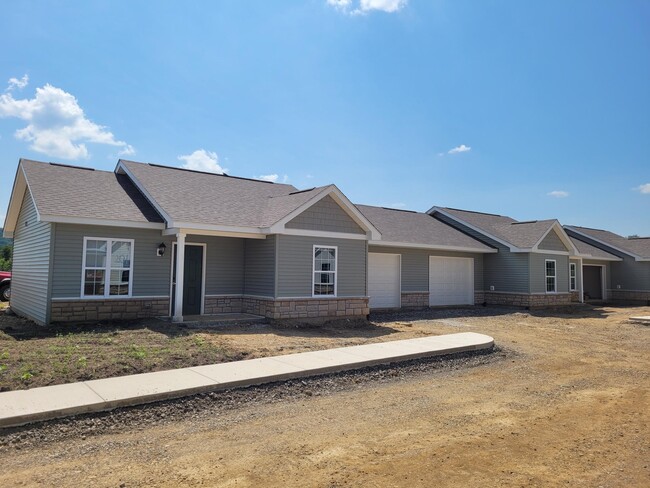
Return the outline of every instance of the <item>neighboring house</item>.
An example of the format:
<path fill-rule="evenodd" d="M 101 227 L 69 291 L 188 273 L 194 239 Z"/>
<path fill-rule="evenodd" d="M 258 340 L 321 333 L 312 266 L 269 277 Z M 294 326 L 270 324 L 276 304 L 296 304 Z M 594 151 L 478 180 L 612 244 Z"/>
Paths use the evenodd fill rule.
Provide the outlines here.
<path fill-rule="evenodd" d="M 224 312 L 249 312 L 272 318 L 360 317 L 369 314 L 367 288 L 367 241 L 381 239 L 380 231 L 333 185 L 298 192 L 293 186 L 120 160 L 114 172 L 50 163 L 20 160 L 4 228 L 5 236 L 14 238 L 12 310 L 41 324 L 74 320 L 121 319 L 171 315 L 175 321 L 183 321 L 183 316 Z"/>
<path fill-rule="evenodd" d="M 512 305 L 528 307 L 539 307 L 569 304 L 571 300 L 569 256 L 579 254 L 571 240 L 557 220 L 545 220 L 520 222 L 505 216 L 441 207 L 433 207 L 427 212 L 433 217 L 498 250 L 497 254 L 486 254 L 483 259 L 484 300 L 488 304 Z"/>
<path fill-rule="evenodd" d="M 564 226 L 566 231 L 577 247 L 588 247 L 609 258 L 606 263 L 602 261 L 583 260 L 584 288 L 587 295 L 595 299 L 600 293 L 603 299 L 621 301 L 638 302 L 650 304 L 650 238 L 626 238 L 608 231 L 576 226 Z"/>
<path fill-rule="evenodd" d="M 483 262 L 486 256 L 497 251 L 456 229 L 439 221 L 424 213 L 360 205 L 356 206 L 381 233 L 381 240 L 370 239 L 368 251 L 368 291 L 371 309 L 483 304 L 484 300 Z"/>

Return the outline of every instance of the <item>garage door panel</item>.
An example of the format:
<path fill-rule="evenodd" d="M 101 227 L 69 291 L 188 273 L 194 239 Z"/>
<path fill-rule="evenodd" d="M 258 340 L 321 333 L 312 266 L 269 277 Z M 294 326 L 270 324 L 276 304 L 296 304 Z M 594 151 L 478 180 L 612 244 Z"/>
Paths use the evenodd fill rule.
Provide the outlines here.
<path fill-rule="evenodd" d="M 431 306 L 474 304 L 473 275 L 473 258 L 467 258 L 443 257 L 430 256 L 429 263 L 429 287 L 430 297 L 429 301 Z"/>
<path fill-rule="evenodd" d="M 396 308 L 400 307 L 400 296 L 401 292 L 400 273 L 400 255 L 395 254 L 373 253 L 368 253 L 368 293 L 370 297 L 369 308 Z"/>

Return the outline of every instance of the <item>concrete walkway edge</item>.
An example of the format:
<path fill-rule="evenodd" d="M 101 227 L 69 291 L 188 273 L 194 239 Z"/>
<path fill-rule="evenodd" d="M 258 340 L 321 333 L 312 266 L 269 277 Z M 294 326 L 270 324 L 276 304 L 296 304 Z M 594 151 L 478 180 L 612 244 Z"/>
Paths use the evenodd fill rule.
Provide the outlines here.
<path fill-rule="evenodd" d="M 492 348 L 494 344 L 493 338 L 486 335 L 468 332 L 346 347 L 202 366 L 117 377 L 0 393 L 0 428 L 4 428 L 90 412 L 97 412 L 207 392 L 356 369 L 377 365 Z"/>

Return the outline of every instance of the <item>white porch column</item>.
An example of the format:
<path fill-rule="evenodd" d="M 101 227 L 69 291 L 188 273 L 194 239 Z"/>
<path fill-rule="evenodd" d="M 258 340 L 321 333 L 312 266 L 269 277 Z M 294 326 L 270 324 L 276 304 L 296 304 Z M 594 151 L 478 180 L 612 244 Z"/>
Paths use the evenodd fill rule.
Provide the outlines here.
<path fill-rule="evenodd" d="M 579 264 L 580 264 L 579 269 L 580 267 L 580 283 L 579 292 L 580 294 L 579 299 L 580 303 L 584 303 L 584 292 L 583 271 L 583 263 L 582 259 L 580 259 Z"/>
<path fill-rule="evenodd" d="M 176 253 L 175 270 L 176 274 L 174 311 L 173 322 L 182 322 L 183 320 L 182 310 L 183 306 L 184 266 L 185 242 L 186 235 L 182 233 L 176 233 Z"/>

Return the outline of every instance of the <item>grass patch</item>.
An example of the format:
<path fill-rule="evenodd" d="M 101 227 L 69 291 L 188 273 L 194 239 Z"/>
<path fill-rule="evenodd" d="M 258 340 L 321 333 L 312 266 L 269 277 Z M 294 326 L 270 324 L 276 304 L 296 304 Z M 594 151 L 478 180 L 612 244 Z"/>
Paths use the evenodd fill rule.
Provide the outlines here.
<path fill-rule="evenodd" d="M 102 378 L 223 362 L 241 359 L 245 355 L 229 349 L 213 336 L 208 341 L 205 336 L 208 332 L 183 329 L 173 324 L 147 325 L 130 324 L 89 326 L 85 328 L 77 326 L 67 328 L 60 326 L 56 329 L 35 326 L 14 317 L 10 325 L 4 318 L 0 331 L 0 391 L 14 390 Z"/>

